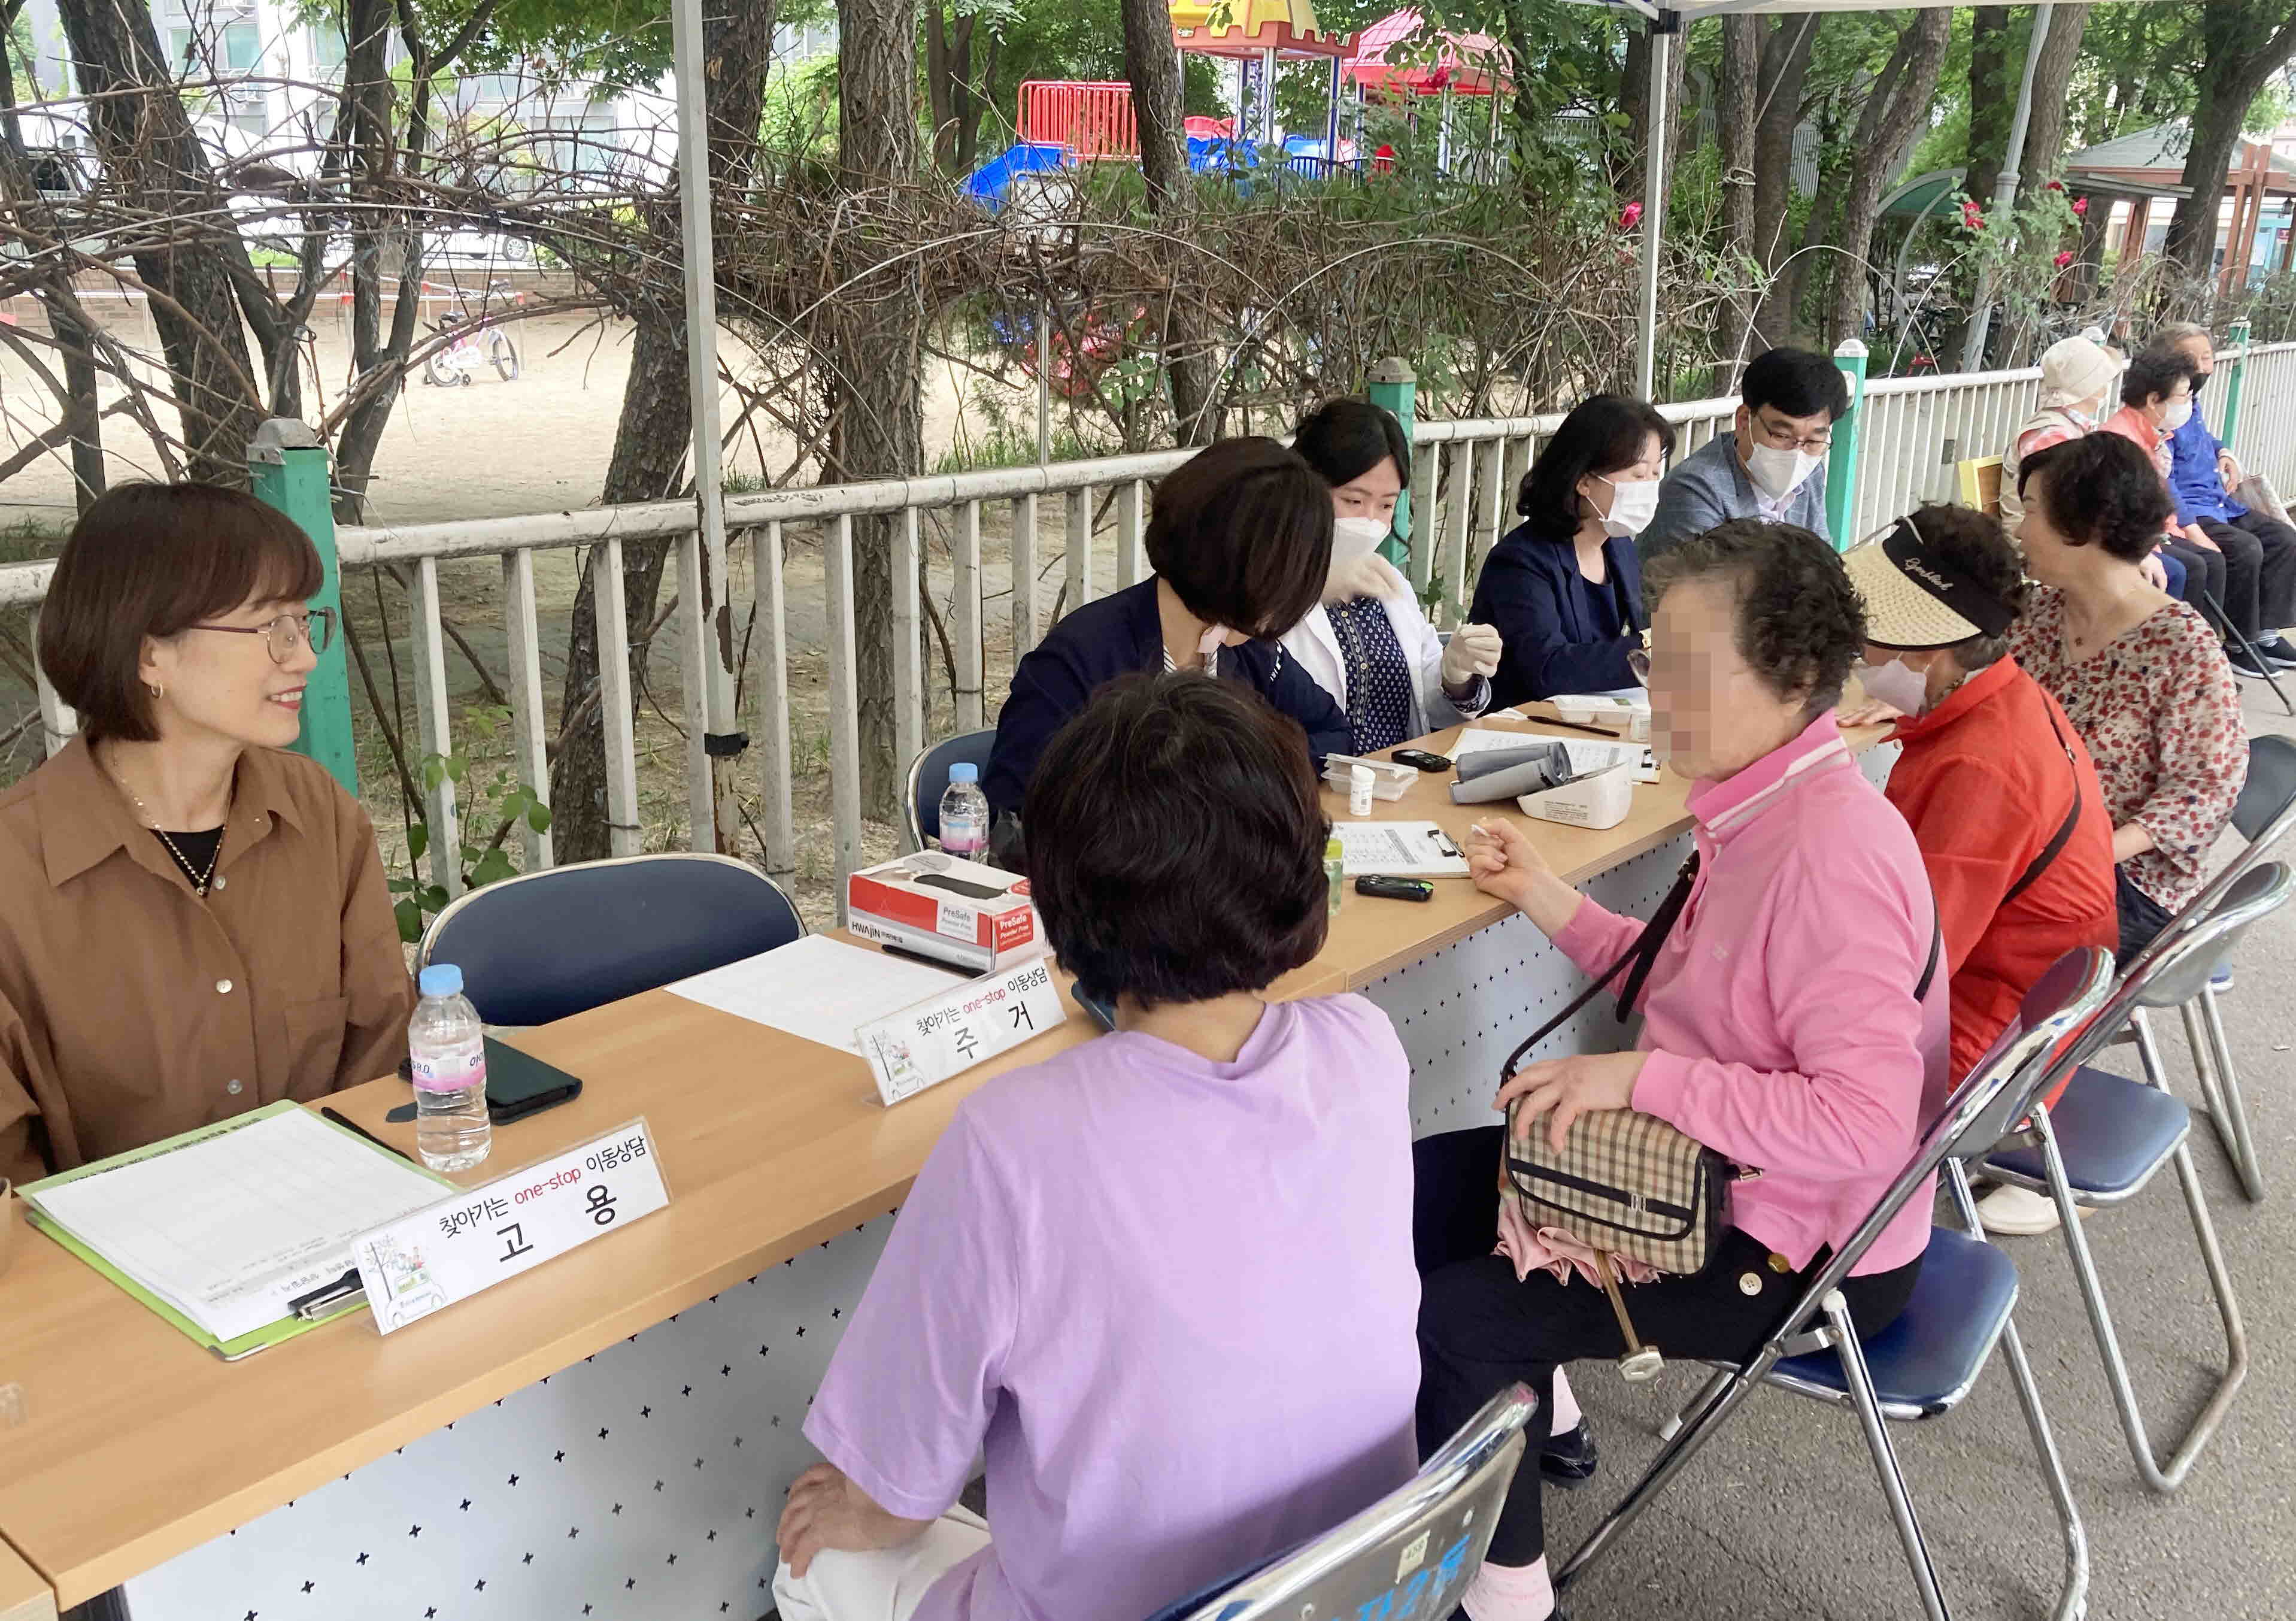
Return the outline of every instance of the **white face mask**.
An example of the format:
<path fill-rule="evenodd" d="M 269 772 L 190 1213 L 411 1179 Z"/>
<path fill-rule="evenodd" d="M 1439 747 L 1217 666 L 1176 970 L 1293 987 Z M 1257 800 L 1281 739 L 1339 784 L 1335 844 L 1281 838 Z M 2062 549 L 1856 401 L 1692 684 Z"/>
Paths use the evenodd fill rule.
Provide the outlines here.
<path fill-rule="evenodd" d="M 1900 658 L 1893 657 L 1880 664 L 1859 666 L 1857 672 L 1866 695 L 1909 716 L 1920 715 L 1927 705 L 1926 672 L 1909 668 Z"/>
<path fill-rule="evenodd" d="M 1611 512 L 1601 521 L 1605 534 L 1612 538 L 1627 538 L 1637 535 L 1652 521 L 1659 505 L 1660 480 L 1614 481 L 1602 475 L 1591 475 L 1611 487 Z"/>
<path fill-rule="evenodd" d="M 1389 536 L 1392 525 L 1372 517 L 1353 515 L 1335 519 L 1332 557 L 1334 567 L 1355 563 L 1372 554 Z"/>
<path fill-rule="evenodd" d="M 1747 470 L 1751 481 L 1773 500 L 1783 500 L 1809 477 L 1821 464 L 1822 458 L 1808 453 L 1757 443 L 1751 447 L 1747 460 Z"/>
<path fill-rule="evenodd" d="M 2193 414 L 2193 401 L 2189 396 L 2170 401 L 2162 422 L 2162 427 L 2170 433 L 2178 431 L 2189 422 Z"/>

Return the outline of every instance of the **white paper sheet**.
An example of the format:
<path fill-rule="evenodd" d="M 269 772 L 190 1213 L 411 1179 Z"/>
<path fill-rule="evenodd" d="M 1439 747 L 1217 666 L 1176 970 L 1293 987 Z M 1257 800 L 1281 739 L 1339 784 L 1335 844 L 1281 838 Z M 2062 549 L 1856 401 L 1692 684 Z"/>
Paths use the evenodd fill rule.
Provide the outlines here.
<path fill-rule="evenodd" d="M 1341 821 L 1333 824 L 1334 834 L 1341 840 L 1344 876 L 1350 877 L 1376 875 L 1417 877 L 1465 876 L 1468 870 L 1464 855 L 1433 821 Z"/>
<path fill-rule="evenodd" d="M 967 975 L 818 935 L 808 935 L 775 950 L 668 985 L 671 992 L 733 1015 L 858 1056 L 857 1029 L 952 988 Z"/>
<path fill-rule="evenodd" d="M 349 1268 L 353 1237 L 434 1202 L 448 1190 L 408 1163 L 380 1153 L 299 1107 L 189 1146 L 45 1190 L 37 1196 L 40 1208 L 127 1275 L 222 1341 L 235 1338 L 289 1317 L 289 1302 L 335 1280 Z"/>

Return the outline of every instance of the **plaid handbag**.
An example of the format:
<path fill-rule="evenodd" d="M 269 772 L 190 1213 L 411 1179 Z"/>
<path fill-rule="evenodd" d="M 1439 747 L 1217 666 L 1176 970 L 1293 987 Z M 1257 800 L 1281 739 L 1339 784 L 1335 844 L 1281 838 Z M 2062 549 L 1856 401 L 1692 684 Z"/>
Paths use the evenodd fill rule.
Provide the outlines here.
<path fill-rule="evenodd" d="M 1559 1154 L 1542 1128 L 1545 1115 L 1529 1116 L 1518 1098 L 1510 1105 L 1500 1176 L 1501 1198 L 1513 1200 L 1528 1226 L 1559 1229 L 1588 1246 L 1628 1346 L 1621 1370 L 1629 1380 L 1648 1379 L 1663 1367 L 1658 1350 L 1640 1344 L 1607 1261 L 1617 1255 L 1669 1274 L 1697 1275 L 1710 1264 L 1724 1226 L 1728 1186 L 1757 1176 L 1660 1118 L 1629 1109 L 1590 1111 L 1574 1121 Z M 1629 1018 L 1660 949 L 1686 905 L 1698 870 L 1695 852 L 1685 863 L 1673 887 L 1634 944 L 1564 1008 L 1517 1046 L 1502 1067 L 1502 1082 L 1512 1077 L 1530 1050 L 1625 972 L 1616 1015 L 1622 1024 Z M 1925 999 L 1938 965 L 1942 936 L 1933 929 L 1928 964 L 1915 990 L 1916 1001 Z"/>

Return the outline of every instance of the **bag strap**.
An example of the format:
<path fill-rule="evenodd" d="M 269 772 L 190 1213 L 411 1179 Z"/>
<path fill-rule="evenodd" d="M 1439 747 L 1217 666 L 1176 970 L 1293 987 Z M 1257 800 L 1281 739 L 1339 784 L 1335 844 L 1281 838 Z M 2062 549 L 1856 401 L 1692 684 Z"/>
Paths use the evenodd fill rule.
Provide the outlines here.
<path fill-rule="evenodd" d="M 2057 720 L 2054 703 L 2047 709 L 2051 727 L 2067 759 L 2073 776 L 2073 798 L 2065 818 L 2046 845 L 2005 894 L 2000 904 L 2003 908 L 2018 897 L 2039 877 L 2062 852 L 2075 831 L 2084 806 L 2078 766 L 2071 747 Z"/>
<path fill-rule="evenodd" d="M 1933 902 L 1933 924 L 1932 935 L 1925 967 L 1915 991 L 1915 999 L 1917 1003 L 1924 1001 L 1934 979 L 1941 954 L 1941 921 L 1937 916 Z"/>
<path fill-rule="evenodd" d="M 1632 945 L 1606 968 L 1581 993 L 1521 1042 L 1501 1066 L 1501 1081 L 1512 1075 L 1526 1053 L 1575 1016 L 1622 972 L 1634 966 L 1620 998 L 1616 1016 L 1623 1024 L 1629 1016 L 1660 946 L 1685 908 L 1698 871 L 1700 859 L 1694 851 L 1680 868 L 1676 883 Z"/>

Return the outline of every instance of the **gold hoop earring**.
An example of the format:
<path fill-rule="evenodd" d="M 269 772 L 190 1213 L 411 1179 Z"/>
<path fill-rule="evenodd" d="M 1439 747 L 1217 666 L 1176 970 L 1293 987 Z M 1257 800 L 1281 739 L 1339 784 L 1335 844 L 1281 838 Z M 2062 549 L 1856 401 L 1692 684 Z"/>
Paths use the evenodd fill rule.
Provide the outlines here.
<path fill-rule="evenodd" d="M 164 696 L 164 690 L 162 687 L 157 684 L 149 684 L 148 689 L 152 696 L 156 699 Z"/>

